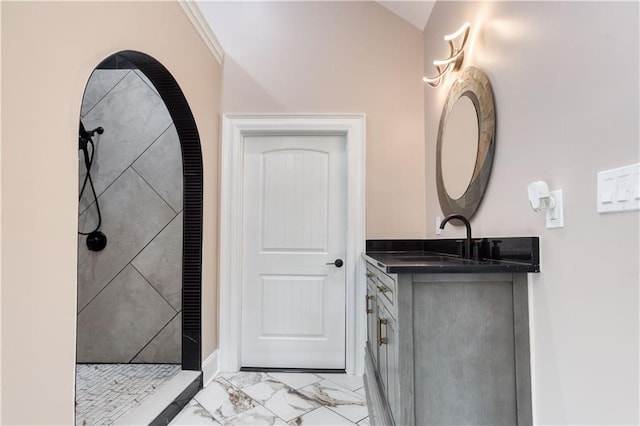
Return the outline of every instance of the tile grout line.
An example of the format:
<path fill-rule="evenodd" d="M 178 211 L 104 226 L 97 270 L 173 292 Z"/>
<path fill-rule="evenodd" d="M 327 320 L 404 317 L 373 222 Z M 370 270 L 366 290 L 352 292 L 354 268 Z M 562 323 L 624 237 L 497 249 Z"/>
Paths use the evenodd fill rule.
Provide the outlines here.
<path fill-rule="evenodd" d="M 179 214 L 173 207 L 152 185 L 137 171 L 132 163 L 130 167 L 143 182 L 148 185 L 157 196 L 175 213 L 176 213 L 176 217 Z"/>
<path fill-rule="evenodd" d="M 123 171 L 119 173 L 117 177 L 116 176 L 110 184 L 102 191 L 100 193 L 96 193 L 96 198 L 99 199 L 106 193 L 109 188 L 113 186 L 115 182 L 119 180 L 126 172 L 129 168 L 133 169 L 131 163 L 130 165 L 126 167 Z M 82 212 L 79 211 L 79 216 L 80 216 L 86 212 L 89 208 L 95 204 L 96 200 L 95 198 L 93 201 L 82 210 Z"/>
<path fill-rule="evenodd" d="M 154 236 L 150 239 L 150 241 L 145 244 L 132 258 L 129 262 L 131 265 L 135 259 L 158 237 L 179 215 L 182 210 L 180 212 L 175 214 Z M 183 269 L 182 266 L 181 264 L 181 269 Z M 181 289 L 182 291 L 182 287 L 181 285 Z"/>
<path fill-rule="evenodd" d="M 90 299 L 80 311 L 78 311 L 76 316 L 79 317 L 82 312 L 109 286 L 113 281 L 114 279 L 120 275 L 129 264 L 128 262 L 124 267 L 117 272 L 96 294 L 95 296 Z M 77 341 L 76 344 L 77 346 Z"/>
<path fill-rule="evenodd" d="M 95 299 L 97 297 L 112 283 L 115 278 L 123 272 L 126 267 L 130 265 L 133 267 L 131 264 L 150 243 L 177 217 L 177 213 L 175 216 L 168 221 L 168 223 L 163 226 L 158 233 L 156 233 L 152 239 L 143 246 L 141 250 L 139 250 L 127 264 L 118 271 L 96 295 L 92 298 L 87 303 L 77 314 L 78 317 Z M 136 272 L 138 272 L 136 268 Z"/>
<path fill-rule="evenodd" d="M 122 78 L 117 81 L 96 103 L 86 112 L 82 118 L 86 117 L 98 104 L 103 101 L 105 97 L 115 89 L 115 87 L 119 85 L 132 71 L 130 69 L 128 72 L 124 74 Z M 85 92 L 91 79 L 91 75 L 85 86 Z M 84 99 L 84 91 L 83 93 L 83 101 Z M 92 73 L 96 71 L 96 68 Z"/>
<path fill-rule="evenodd" d="M 161 385 L 169 380 L 179 372 L 179 364 L 76 364 L 76 402 L 80 401 L 75 410 L 75 425 L 80 425 L 81 420 L 95 424 L 100 421 L 110 424 L 135 405 L 136 400 L 142 401 L 155 392 Z"/>
<path fill-rule="evenodd" d="M 268 408 L 266 406 L 262 405 L 262 407 L 270 413 L 272 413 L 276 419 L 278 419 L 282 421 L 286 424 L 288 425 L 289 423 L 280 417 Z"/>
<path fill-rule="evenodd" d="M 164 296 L 147 278 L 133 263 L 133 259 L 130 263 L 130 264 L 142 277 L 149 286 L 151 286 L 174 311 L 174 312 L 178 313 L 181 311 L 176 310 L 176 309 Z"/>
<path fill-rule="evenodd" d="M 162 131 L 160 132 L 158 136 L 153 139 L 149 144 L 138 156 L 133 159 L 126 169 L 131 168 L 133 172 L 149 186 L 160 198 L 163 201 L 175 212 L 175 209 L 156 191 L 154 187 L 145 180 L 135 168 L 134 165 L 164 134 L 174 125 L 172 120 L 167 127 Z M 124 170 L 114 181 L 118 179 L 124 172 Z M 182 160 L 181 163 L 182 166 Z"/>
<path fill-rule="evenodd" d="M 147 82 L 148 79 L 150 83 L 150 81 L 149 78 L 138 68 L 136 69 L 134 69 L 134 73 L 144 82 L 156 95 L 162 99 L 162 98 L 157 91 L 158 90 L 154 87 L 151 87 Z M 141 77 L 139 73 L 135 72 L 136 70 L 143 74 L 146 78 L 147 80 Z"/>
<path fill-rule="evenodd" d="M 136 161 L 148 150 L 150 146 L 154 144 L 158 139 L 161 136 L 173 125 L 173 121 L 171 119 L 169 124 L 164 130 L 160 132 L 158 136 L 151 140 L 148 146 L 136 157 L 133 160 L 119 175 L 111 181 L 104 190 L 96 194 L 96 198 L 100 198 L 101 195 L 125 172 L 127 168 L 131 167 L 135 161 Z M 143 84 L 148 87 L 148 86 L 133 70 L 129 70 L 122 78 L 97 101 L 91 109 L 84 114 L 85 115 L 80 118 L 84 118 L 116 88 L 127 76 L 133 72 L 137 78 L 141 80 Z M 88 205 L 87 205 L 81 212 L 79 208 L 79 216 L 83 214 L 89 207 L 95 203 L 95 198 L 94 201 Z M 85 91 L 88 85 L 88 81 L 85 87 Z M 166 103 L 165 108 L 166 110 Z"/>
<path fill-rule="evenodd" d="M 90 203 L 81 211 L 80 212 L 80 208 L 78 212 L 78 217 L 84 214 L 88 209 L 96 203 L 96 199 L 100 199 L 105 192 L 128 170 L 131 166 L 128 166 L 120 173 L 114 178 L 112 182 L 109 183 L 105 189 L 100 192 L 96 192 L 96 198 Z M 80 202 L 82 199 L 80 199 L 79 204 Z"/>
<path fill-rule="evenodd" d="M 367 415 L 363 417 L 356 421 L 352 421 L 340 413 L 339 413 L 331 408 L 330 406 L 324 406 L 328 409 L 339 416 L 343 418 L 349 422 L 355 425 L 356 425 L 361 421 L 368 417 L 368 406 L 367 409 Z"/>
<path fill-rule="evenodd" d="M 121 172 L 101 191 L 96 193 L 96 198 L 100 199 L 105 192 L 130 168 L 134 171 L 141 177 L 133 167 L 133 164 L 144 155 L 144 154 L 165 132 L 173 125 L 172 121 L 157 137 L 153 139 L 145 149 L 129 163 L 129 165 Z M 94 204 L 95 204 L 96 199 L 89 204 L 81 211 L 78 208 L 78 214 L 79 216 L 83 214 Z M 81 199 L 77 202 L 80 203 Z"/>
<path fill-rule="evenodd" d="M 150 148 L 152 146 L 157 142 L 159 138 L 163 136 L 174 124 L 172 120 L 170 120 L 170 121 L 166 128 L 159 133 L 157 137 L 153 138 L 151 142 L 138 156 L 134 158 L 130 164 L 130 166 L 134 166 L 132 165 L 141 158 Z"/>
<path fill-rule="evenodd" d="M 144 277 L 131 263 L 142 253 L 153 240 L 155 240 L 158 235 L 179 215 L 176 215 L 168 221 L 166 225 L 162 227 L 162 228 L 158 233 L 154 235 L 154 237 L 137 252 L 130 261 L 119 270 L 107 283 L 107 284 L 98 291 L 95 296 L 92 297 L 82 309 L 78 312 L 77 316 L 79 316 L 101 293 L 115 280 L 117 276 L 121 274 L 129 265 L 133 268 L 141 275 Z"/>
<path fill-rule="evenodd" d="M 352 421 L 340 413 L 333 409 L 329 406 L 324 406 L 330 410 L 334 413 L 344 418 L 348 421 L 352 423 L 357 425 L 361 421 L 368 417 L 369 417 L 368 406 L 368 402 L 365 396 L 359 394 L 357 395 L 364 398 L 365 404 L 365 408 L 367 408 L 367 415 L 364 417 L 356 421 Z M 339 390 L 343 389 L 351 393 L 357 394 L 356 390 L 353 390 L 347 387 L 328 378 L 320 376 L 324 379 L 337 386 L 338 386 Z M 364 388 L 364 385 L 356 389 L 360 389 Z"/>
<path fill-rule="evenodd" d="M 367 408 L 367 415 L 355 421 L 349 419 L 340 413 L 334 410 L 328 405 L 317 401 L 320 405 L 288 421 L 284 420 L 267 407 L 266 405 L 246 394 L 242 389 L 225 379 L 232 387 L 246 395 L 253 401 L 274 415 L 278 419 L 287 424 L 296 419 L 307 415 L 322 408 L 326 409 L 346 420 L 349 424 L 356 425 L 360 422 L 369 417 L 368 410 L 368 404 L 365 396 L 364 399 L 365 403 L 365 408 Z M 291 386 L 268 373 L 265 373 L 269 379 L 279 384 L 288 389 L 292 390 L 296 393 L 303 395 L 301 391 L 302 389 L 312 385 L 317 384 L 324 380 L 326 380 L 340 388 L 339 390 L 343 390 L 354 394 L 355 392 L 339 383 L 313 373 L 306 373 L 314 376 L 321 380 L 296 388 Z M 232 417 L 241 415 L 243 413 L 239 413 Z M 364 386 L 357 388 L 360 389 L 364 387 Z M 265 382 L 262 381 L 255 384 Z"/>
<path fill-rule="evenodd" d="M 318 407 L 312 409 L 296 417 L 297 418 L 304 416 L 322 407 L 330 410 L 333 414 L 337 414 L 340 418 L 344 418 L 350 424 L 356 425 L 369 417 L 368 408 L 368 404 L 366 398 L 358 394 L 358 397 L 362 397 L 365 403 L 365 408 L 367 408 L 367 414 L 356 421 L 352 421 L 340 413 L 335 411 L 329 406 L 321 403 Z M 261 407 L 274 415 L 274 417 L 286 423 L 288 423 L 283 419 L 266 407 L 264 404 L 248 395 L 244 390 L 221 375 L 216 376 L 231 386 L 235 390 L 243 393 L 252 401 L 257 404 L 256 408 Z M 309 373 L 321 380 L 319 381 L 325 380 L 349 393 L 357 393 L 349 388 L 324 377 Z M 263 373 L 267 376 L 266 380 L 273 381 L 283 386 L 284 388 L 291 389 L 299 393 L 300 391 L 279 380 L 267 373 Z M 229 419 L 240 415 L 250 410 L 246 410 L 228 418 Z M 262 380 L 246 387 L 255 385 L 266 382 Z M 319 382 L 315 382 L 300 388 L 301 389 Z M 196 399 L 195 401 L 203 408 L 202 404 Z M 211 411 L 204 409 L 211 415 L 212 415 Z M 357 389 L 361 389 L 365 386 L 361 386 Z"/>
<path fill-rule="evenodd" d="M 102 192 L 96 191 L 96 197 L 81 210 L 80 208 L 81 204 L 83 198 L 79 194 L 78 203 L 78 217 L 85 213 L 89 208 L 95 204 L 96 199 L 100 198 L 105 191 L 124 173 L 124 171 L 118 175 Z M 99 143 L 99 138 L 94 145 L 94 152 L 92 152 L 94 158 L 96 154 L 95 152 L 96 148 Z M 86 166 L 83 161 L 80 166 L 78 171 L 80 172 L 80 167 L 84 165 L 85 175 L 86 177 L 87 171 Z M 90 184 L 87 180 L 87 184 L 90 192 Z M 93 158 L 92 166 L 97 159 Z M 85 192 L 88 189 L 85 186 Z M 95 184 L 94 187 L 95 190 Z"/>
<path fill-rule="evenodd" d="M 129 364 L 133 364 L 133 360 L 145 350 L 153 341 L 163 330 L 169 326 L 169 325 L 182 311 L 178 312 L 176 312 L 167 323 L 160 328 L 156 334 L 154 334 L 152 338 L 146 343 L 144 345 L 129 361 Z M 182 327 L 180 327 L 181 332 L 182 331 Z M 145 364 L 147 363 L 143 363 L 141 364 Z"/>
<path fill-rule="evenodd" d="M 220 376 L 226 382 L 235 390 L 245 395 L 252 401 L 257 405 L 252 408 L 236 414 L 233 416 L 224 419 L 227 420 L 244 414 L 252 409 L 260 407 L 272 414 L 275 418 L 280 420 L 288 425 L 293 419 L 289 421 L 284 420 L 271 410 L 264 404 L 258 400 L 255 399 L 248 394 L 241 388 L 237 386 L 230 381 Z M 282 385 L 286 388 L 294 391 L 295 393 L 299 391 L 293 387 L 288 385 L 272 376 L 267 373 L 265 373 L 271 380 Z M 260 382 L 247 386 L 248 387 L 265 382 L 260 380 Z M 198 402 L 207 412 L 213 416 L 211 412 L 205 408 Z M 310 412 L 315 410 L 321 407 L 317 407 L 308 412 Z"/>

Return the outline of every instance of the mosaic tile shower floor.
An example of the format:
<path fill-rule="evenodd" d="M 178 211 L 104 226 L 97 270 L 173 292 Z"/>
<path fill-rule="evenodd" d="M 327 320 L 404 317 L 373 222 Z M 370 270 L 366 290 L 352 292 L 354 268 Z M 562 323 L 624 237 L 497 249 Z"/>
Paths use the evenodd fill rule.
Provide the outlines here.
<path fill-rule="evenodd" d="M 143 400 L 153 393 L 167 381 L 181 371 L 181 366 L 172 364 L 77 364 L 76 369 L 76 426 L 105 425 L 110 425 L 132 408 L 141 404 Z"/>
<path fill-rule="evenodd" d="M 175 425 L 281 425 L 295 426 L 302 425 L 369 425 L 368 410 L 362 377 L 341 374 L 275 373 L 240 372 L 220 374 L 194 397 L 170 424 Z"/>

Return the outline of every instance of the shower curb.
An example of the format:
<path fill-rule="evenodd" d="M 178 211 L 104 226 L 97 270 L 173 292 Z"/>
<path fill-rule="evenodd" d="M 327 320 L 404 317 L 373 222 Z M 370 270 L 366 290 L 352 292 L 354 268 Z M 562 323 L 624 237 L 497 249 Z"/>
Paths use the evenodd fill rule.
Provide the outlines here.
<path fill-rule="evenodd" d="M 167 382 L 139 406 L 132 409 L 119 419 L 113 424 L 121 426 L 148 425 L 154 426 L 166 425 L 180 412 L 202 387 L 202 372 L 196 371 L 189 371 L 183 370 Z"/>

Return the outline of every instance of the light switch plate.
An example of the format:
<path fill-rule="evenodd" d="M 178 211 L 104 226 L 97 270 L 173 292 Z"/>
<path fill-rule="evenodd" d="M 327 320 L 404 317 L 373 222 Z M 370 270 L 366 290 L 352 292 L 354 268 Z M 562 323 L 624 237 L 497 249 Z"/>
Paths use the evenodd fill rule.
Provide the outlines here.
<path fill-rule="evenodd" d="M 597 212 L 602 213 L 640 210 L 640 163 L 604 171 L 597 173 Z"/>

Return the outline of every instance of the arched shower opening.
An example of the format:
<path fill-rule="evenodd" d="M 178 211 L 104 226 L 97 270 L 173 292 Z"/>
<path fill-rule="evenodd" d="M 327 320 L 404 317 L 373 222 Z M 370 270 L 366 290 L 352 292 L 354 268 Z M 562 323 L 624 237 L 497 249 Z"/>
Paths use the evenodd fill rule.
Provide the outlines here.
<path fill-rule="evenodd" d="M 121 51 L 105 59 L 95 70 L 121 70 L 114 74 L 92 75 L 98 99 L 89 99 L 87 108 L 117 108 L 123 102 L 133 103 L 135 92 L 143 92 L 151 101 L 126 120 L 138 119 L 135 126 L 128 124 L 141 134 L 155 125 L 162 127 L 170 120 L 167 129 L 148 144 L 134 148 L 136 137 L 120 134 L 117 127 L 85 122 L 79 134 L 81 166 L 90 165 L 88 176 L 106 175 L 94 198 L 93 180 L 83 178 L 85 196 L 80 198 L 80 210 L 79 229 L 90 235 L 87 244 L 82 236 L 79 241 L 79 282 L 95 279 L 96 283 L 91 291 L 78 291 L 78 362 L 96 358 L 98 362 L 135 363 L 158 359 L 162 362 L 179 362 L 179 369 L 200 371 L 201 367 L 201 278 L 203 177 L 201 147 L 195 121 L 184 95 L 169 71 L 151 56 L 135 51 Z M 118 333 L 134 334 L 143 328 L 147 339 L 152 328 L 137 324 L 135 318 L 126 318 L 126 312 L 117 312 L 134 305 L 138 311 L 169 321 L 140 352 L 124 344 L 119 353 L 107 354 L 108 346 L 96 344 L 102 338 L 118 339 Z M 181 272 L 172 266 L 168 275 L 182 273 L 172 281 L 181 281 L 180 294 L 154 283 L 154 263 L 163 262 L 172 245 L 175 254 L 178 231 L 182 231 Z M 126 163 L 111 167 L 99 161 L 101 130 L 110 137 L 131 138 L 131 144 L 121 143 L 119 150 L 130 151 L 118 156 L 127 158 Z M 95 300 L 105 305 L 101 298 L 112 302 L 110 317 L 119 318 L 119 332 L 115 333 L 103 324 L 97 309 L 87 311 L 87 306 Z M 163 186 L 177 186 L 177 179 L 172 179 L 171 170 L 176 173 L 175 164 L 162 165 L 160 159 L 173 148 L 173 157 L 181 159 L 182 175 L 181 198 L 164 190 Z M 174 344 L 179 325 L 180 349 L 179 359 L 157 353 L 167 336 L 174 332 Z M 139 237 L 134 248 L 118 240 L 118 234 L 135 234 L 139 228 L 145 228 L 146 235 Z M 119 209 L 118 199 L 117 190 L 133 199 L 126 200 L 126 208 Z M 111 258 L 101 270 L 85 270 L 101 260 Z M 124 230 L 113 224 L 116 220 L 136 222 Z M 146 309 L 145 298 L 159 301 L 162 306 Z M 138 302 L 128 300 L 128 293 L 140 292 Z M 147 252 L 154 252 L 160 257 L 149 263 Z M 97 366 L 95 371 L 86 371 L 82 374 L 107 374 Z M 111 232 L 101 228 L 100 220 L 111 224 Z M 80 128 L 88 115 L 83 103 Z M 89 344 L 80 345 L 81 336 L 91 336 Z M 118 280 L 128 280 L 136 283 L 118 287 Z M 168 248 L 151 246 L 161 239 Z M 179 154 L 176 146 L 170 143 L 176 139 L 179 143 Z M 134 191 L 143 187 L 144 197 Z M 157 268 L 155 274 L 160 275 L 163 268 Z M 121 257 L 128 251 L 130 259 Z M 91 329 L 91 322 L 99 325 Z M 76 423 L 83 421 L 76 415 Z M 150 242 L 147 235 L 154 235 Z"/>

